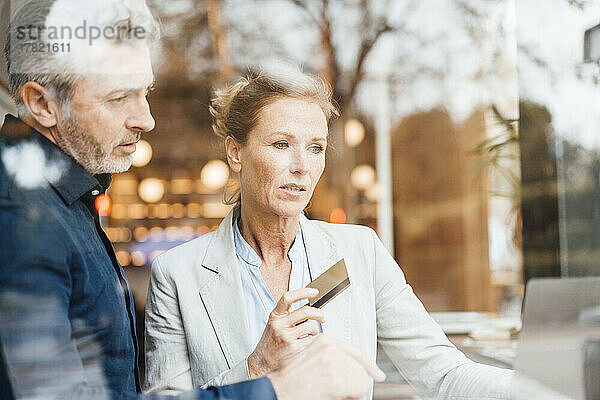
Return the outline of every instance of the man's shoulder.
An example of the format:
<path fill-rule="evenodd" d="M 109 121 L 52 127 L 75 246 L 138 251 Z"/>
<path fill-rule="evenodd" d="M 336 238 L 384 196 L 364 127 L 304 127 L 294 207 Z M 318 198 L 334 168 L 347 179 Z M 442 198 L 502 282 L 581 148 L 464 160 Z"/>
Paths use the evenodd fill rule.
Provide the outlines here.
<path fill-rule="evenodd" d="M 9 182 L 9 177 L 2 161 L 2 148 L 0 148 L 0 200 L 4 199 L 9 200 L 11 196 L 10 195 L 9 187 L 11 182 Z"/>
<path fill-rule="evenodd" d="M 0 247 L 10 246 L 25 247 L 32 249 L 42 246 L 46 249 L 49 243 L 59 242 L 65 239 L 65 233 L 66 233 L 52 209 L 52 205 L 46 205 L 43 201 L 43 195 L 39 194 L 35 196 L 23 196 L 20 194 L 15 196 L 14 191 L 8 191 L 4 190 L 0 195 L 0 225 L 3 229 L 0 233 Z"/>
<path fill-rule="evenodd" d="M 60 166 L 49 163 L 46 154 L 37 139 L 33 136 L 13 138 L 0 137 L 0 199 L 11 200 L 20 203 L 38 199 L 40 192 L 51 190 L 50 186 L 47 179 L 48 173 L 52 173 L 52 170 L 48 171 L 47 167 L 56 169 L 60 172 Z"/>
<path fill-rule="evenodd" d="M 6 163 L 10 161 L 4 162 L 5 158 L 10 158 L 10 154 L 11 150 L 15 145 L 14 140 L 3 137 L 0 137 L 0 199 L 9 200 L 11 197 L 11 192 L 10 188 L 14 183 L 13 177 L 9 174 L 10 166 L 7 171 Z"/>
<path fill-rule="evenodd" d="M 0 224 L 2 231 L 0 235 L 2 246 L 13 246 L 33 248 L 56 240 L 61 236 L 61 232 L 57 232 L 61 225 L 55 223 L 56 213 L 51 210 L 58 204 L 58 197 L 46 179 L 34 164 L 37 156 L 42 153 L 30 154 L 24 154 L 23 149 L 35 148 L 35 140 L 29 137 L 9 138 L 1 137 L 0 142 Z"/>

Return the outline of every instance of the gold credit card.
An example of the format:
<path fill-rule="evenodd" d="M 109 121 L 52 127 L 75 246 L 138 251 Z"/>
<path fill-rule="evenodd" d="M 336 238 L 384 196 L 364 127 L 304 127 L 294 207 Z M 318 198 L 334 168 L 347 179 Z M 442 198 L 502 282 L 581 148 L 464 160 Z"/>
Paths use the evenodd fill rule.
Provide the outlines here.
<path fill-rule="evenodd" d="M 309 299 L 309 305 L 316 308 L 321 308 L 344 290 L 350 286 L 350 281 L 344 259 L 342 259 L 310 283 L 307 287 L 319 289 L 319 293 L 316 298 Z"/>

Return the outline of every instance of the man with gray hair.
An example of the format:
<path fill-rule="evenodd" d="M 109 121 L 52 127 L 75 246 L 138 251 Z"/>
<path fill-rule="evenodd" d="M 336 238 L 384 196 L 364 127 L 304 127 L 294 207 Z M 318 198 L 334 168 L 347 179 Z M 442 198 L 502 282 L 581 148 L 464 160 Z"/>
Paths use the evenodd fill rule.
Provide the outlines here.
<path fill-rule="evenodd" d="M 17 104 L 19 117 L 7 116 L 0 135 L 0 339 L 5 361 L 0 360 L 0 375 L 9 375 L 16 398 L 139 398 L 141 384 L 136 361 L 138 353 L 132 296 L 124 273 L 102 228 L 95 205 L 98 198 L 110 185 L 111 174 L 126 171 L 131 165 L 137 141 L 155 126 L 146 97 L 154 80 L 149 51 L 159 36 L 159 29 L 144 0 L 28 0 L 13 14 L 6 47 L 11 94 Z M 305 350 L 268 377 L 227 386 L 194 391 L 184 398 L 310 399 L 358 398 L 367 392 L 366 372 L 379 380 L 383 374 L 356 349 L 321 335 Z"/>

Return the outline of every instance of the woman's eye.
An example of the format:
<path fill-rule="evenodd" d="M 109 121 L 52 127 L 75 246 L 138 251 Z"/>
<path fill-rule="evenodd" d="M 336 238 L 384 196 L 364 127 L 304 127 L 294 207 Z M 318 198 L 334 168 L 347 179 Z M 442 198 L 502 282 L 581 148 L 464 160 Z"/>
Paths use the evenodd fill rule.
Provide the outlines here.
<path fill-rule="evenodd" d="M 122 96 L 117 98 L 111 99 L 111 102 L 115 103 L 119 103 L 123 102 L 126 98 L 126 96 Z"/>
<path fill-rule="evenodd" d="M 277 142 L 273 144 L 274 147 L 280 149 L 284 149 L 288 147 L 288 143 L 283 141 L 279 142 Z"/>
<path fill-rule="evenodd" d="M 310 151 L 315 154 L 318 154 L 323 152 L 323 147 L 319 145 L 315 145 L 310 147 Z"/>

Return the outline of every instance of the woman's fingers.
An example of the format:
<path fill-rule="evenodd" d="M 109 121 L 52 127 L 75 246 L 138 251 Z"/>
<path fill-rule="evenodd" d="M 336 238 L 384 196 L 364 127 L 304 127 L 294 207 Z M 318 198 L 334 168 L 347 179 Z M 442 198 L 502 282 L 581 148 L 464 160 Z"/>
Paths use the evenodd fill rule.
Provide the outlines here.
<path fill-rule="evenodd" d="M 309 335 L 296 340 L 299 347 L 302 351 L 304 349 L 314 341 L 318 336 Z"/>
<path fill-rule="evenodd" d="M 288 326 L 294 326 L 306 320 L 314 320 L 324 324 L 324 314 L 322 310 L 312 307 L 306 305 L 292 312 L 286 317 Z"/>
<path fill-rule="evenodd" d="M 292 331 L 292 334 L 295 339 L 299 339 L 304 337 L 308 335 L 309 336 L 315 336 L 319 334 L 319 329 L 317 324 L 314 321 L 308 320 L 294 327 Z"/>
<path fill-rule="evenodd" d="M 311 335 L 305 335 L 305 336 L 295 340 L 293 344 L 290 346 L 290 350 L 291 350 L 288 357 L 293 356 L 303 351 L 314 341 L 317 336 Z"/>
<path fill-rule="evenodd" d="M 309 319 L 313 319 L 323 322 L 323 315 L 320 310 L 310 307 L 301 307 L 305 310 L 288 313 L 292 304 L 300 300 L 315 297 L 318 293 L 318 289 L 304 288 L 285 293 L 281 298 L 270 315 L 262 336 L 255 349 L 248 358 L 248 370 L 252 378 L 261 376 L 280 367 L 282 360 L 304 349 L 309 342 L 303 339 L 307 337 L 311 338 L 319 332 L 314 322 L 301 324 L 297 327 L 298 323 Z"/>
<path fill-rule="evenodd" d="M 280 299 L 271 314 L 282 315 L 287 314 L 289 309 L 293 303 L 303 299 L 309 299 L 314 297 L 318 295 L 318 290 L 313 288 L 304 288 L 287 292 Z"/>

